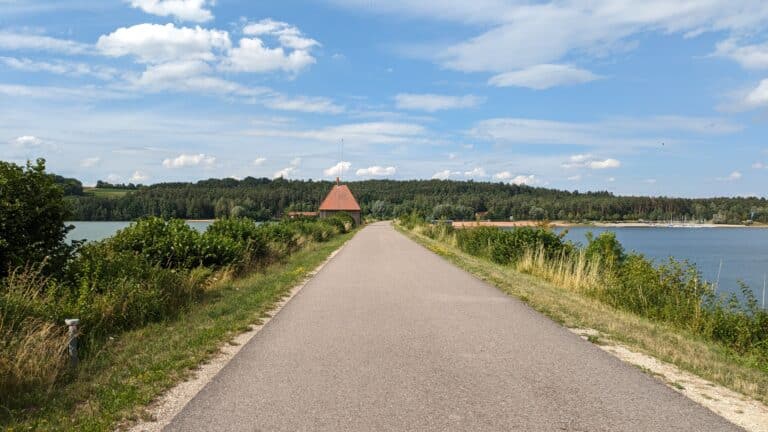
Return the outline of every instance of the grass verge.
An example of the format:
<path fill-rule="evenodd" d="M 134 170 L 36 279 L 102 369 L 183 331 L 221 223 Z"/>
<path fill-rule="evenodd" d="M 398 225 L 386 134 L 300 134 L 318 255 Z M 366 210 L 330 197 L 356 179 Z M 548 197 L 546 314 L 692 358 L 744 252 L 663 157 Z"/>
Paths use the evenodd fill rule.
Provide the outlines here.
<path fill-rule="evenodd" d="M 45 405 L 20 412 L 7 412 L 2 416 L 8 420 L 3 426 L 7 431 L 51 430 L 105 431 L 113 429 L 123 421 L 136 419 L 140 408 L 147 405 L 163 392 L 190 375 L 197 366 L 218 352 L 220 346 L 255 323 L 311 271 L 324 261 L 330 254 L 353 236 L 353 232 L 341 235 L 323 243 L 313 243 L 304 250 L 297 252 L 281 263 L 270 266 L 265 270 L 236 280 L 220 282 L 207 291 L 202 301 L 172 320 L 148 325 L 139 329 L 121 334 L 81 364 L 74 379 L 54 391 Z"/>
<path fill-rule="evenodd" d="M 609 306 L 598 301 L 562 288 L 533 276 L 521 273 L 510 267 L 494 263 L 462 252 L 456 247 L 407 230 L 395 224 L 396 228 L 405 235 L 477 277 L 522 300 L 536 310 L 567 327 L 591 328 L 610 335 L 614 339 L 634 349 L 675 365 L 682 369 L 760 401 L 768 404 L 768 371 L 763 371 L 756 366 L 754 359 L 739 355 L 720 345 L 703 340 L 699 337 Z"/>

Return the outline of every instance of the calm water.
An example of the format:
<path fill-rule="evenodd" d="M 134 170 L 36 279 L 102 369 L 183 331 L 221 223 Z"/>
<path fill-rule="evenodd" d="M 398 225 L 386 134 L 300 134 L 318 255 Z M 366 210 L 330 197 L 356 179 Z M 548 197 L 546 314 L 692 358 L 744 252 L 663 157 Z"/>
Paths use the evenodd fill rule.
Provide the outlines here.
<path fill-rule="evenodd" d="M 67 240 L 86 240 L 93 241 L 100 240 L 112 236 L 119 230 L 128 226 L 131 222 L 124 221 L 114 222 L 71 221 L 66 223 L 76 227 L 68 233 Z M 199 231 L 203 231 L 212 223 L 207 221 L 203 222 L 197 222 L 187 221 L 188 224 Z"/>
<path fill-rule="evenodd" d="M 741 280 L 751 287 L 761 302 L 764 277 L 768 270 L 768 229 L 762 228 L 679 228 L 649 227 L 631 228 L 627 227 L 617 228 L 574 227 L 569 229 L 565 239 L 586 243 L 585 234 L 590 230 L 596 235 L 604 231 L 613 231 L 626 250 L 639 252 L 657 262 L 663 261 L 670 256 L 680 259 L 686 259 L 696 264 L 705 278 L 711 281 L 716 280 L 721 260 L 720 291 L 727 292 L 740 292 L 737 280 Z"/>

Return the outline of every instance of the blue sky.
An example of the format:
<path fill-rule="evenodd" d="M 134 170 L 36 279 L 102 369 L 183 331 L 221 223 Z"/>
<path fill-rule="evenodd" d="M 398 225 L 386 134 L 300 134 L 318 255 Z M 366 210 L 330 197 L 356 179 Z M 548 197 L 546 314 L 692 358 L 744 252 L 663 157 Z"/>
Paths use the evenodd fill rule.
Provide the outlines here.
<path fill-rule="evenodd" d="M 512 182 L 574 190 L 608 190 L 616 193 L 685 196 L 768 195 L 768 3 L 759 0 L 539 1 L 378 0 L 276 1 L 195 0 L 35 1 L 0 0 L 0 156 L 16 162 L 45 156 L 50 170 L 94 184 L 97 180 L 149 183 L 244 176 L 331 179 L 343 171 L 344 179 L 389 178 L 441 178 Z"/>

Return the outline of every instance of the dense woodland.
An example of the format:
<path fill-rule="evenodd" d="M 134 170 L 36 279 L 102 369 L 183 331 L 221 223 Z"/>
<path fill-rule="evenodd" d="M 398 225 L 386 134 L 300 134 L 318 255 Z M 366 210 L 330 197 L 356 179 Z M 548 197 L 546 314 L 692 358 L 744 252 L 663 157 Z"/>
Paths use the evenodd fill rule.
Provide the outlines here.
<path fill-rule="evenodd" d="M 516 219 L 587 221 L 666 220 L 711 221 L 717 223 L 742 223 L 749 220 L 768 224 L 768 201 L 764 198 L 718 198 L 694 199 L 659 197 L 634 197 L 616 196 L 608 192 L 574 192 L 500 183 L 440 180 L 368 180 L 348 183 L 363 209 L 363 215 L 379 218 L 390 218 L 415 212 L 427 217 L 454 219 L 473 219 L 476 212 L 488 212 L 486 218 L 496 220 Z M 227 216 L 245 216 L 260 220 L 278 218 L 288 211 L 311 211 L 316 209 L 333 184 L 327 181 L 271 179 L 249 177 L 242 180 L 228 179 L 212 179 L 189 183 L 166 183 L 146 186 L 98 184 L 103 188 L 122 189 L 120 194 L 70 193 L 69 199 L 75 220 L 131 220 L 150 215 L 167 218 L 206 219 Z"/>

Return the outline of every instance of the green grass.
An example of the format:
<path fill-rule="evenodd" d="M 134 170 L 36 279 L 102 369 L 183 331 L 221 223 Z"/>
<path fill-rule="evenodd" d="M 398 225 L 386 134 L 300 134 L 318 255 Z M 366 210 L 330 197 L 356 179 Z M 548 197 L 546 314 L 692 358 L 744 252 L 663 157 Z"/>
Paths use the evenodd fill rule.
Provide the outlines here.
<path fill-rule="evenodd" d="M 94 196 L 101 198 L 117 198 L 121 197 L 132 191 L 125 189 L 105 188 L 85 187 L 84 186 L 83 190 L 86 195 Z"/>
<path fill-rule="evenodd" d="M 768 404 L 768 370 L 761 369 L 759 361 L 746 355 L 740 355 L 722 345 L 706 340 L 694 334 L 617 309 L 599 301 L 548 282 L 540 278 L 518 272 L 510 266 L 501 265 L 461 252 L 456 246 L 437 241 L 395 225 L 399 231 L 461 268 L 507 293 L 520 299 L 536 310 L 567 327 L 595 329 L 635 351 L 642 352 L 672 364 L 706 379 Z"/>
<path fill-rule="evenodd" d="M 190 375 L 193 369 L 218 352 L 218 348 L 255 323 L 311 271 L 352 236 L 353 232 L 332 239 L 324 243 L 312 243 L 306 249 L 296 253 L 284 262 L 237 280 L 220 282 L 208 290 L 204 300 L 173 320 L 149 325 L 137 330 L 124 333 L 82 362 L 75 377 L 54 391 L 47 404 L 20 412 L 5 412 L 2 426 L 11 431 L 32 430 L 63 430 L 96 431 L 113 430 L 116 426 L 140 418 L 142 409 L 166 390 Z"/>

